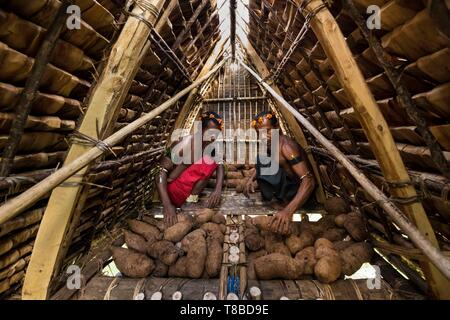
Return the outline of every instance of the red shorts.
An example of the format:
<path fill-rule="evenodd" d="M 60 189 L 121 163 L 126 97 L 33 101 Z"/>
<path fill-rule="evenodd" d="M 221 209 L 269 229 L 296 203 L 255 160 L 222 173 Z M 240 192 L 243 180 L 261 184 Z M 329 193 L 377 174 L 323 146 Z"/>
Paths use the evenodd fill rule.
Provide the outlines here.
<path fill-rule="evenodd" d="M 167 185 L 167 191 L 170 199 L 173 204 L 177 207 L 181 207 L 189 196 L 195 185 L 198 181 L 205 180 L 209 179 L 218 166 L 218 164 L 214 162 L 214 160 L 206 156 L 195 163 L 191 165 L 185 170 L 181 173 L 179 177 Z"/>

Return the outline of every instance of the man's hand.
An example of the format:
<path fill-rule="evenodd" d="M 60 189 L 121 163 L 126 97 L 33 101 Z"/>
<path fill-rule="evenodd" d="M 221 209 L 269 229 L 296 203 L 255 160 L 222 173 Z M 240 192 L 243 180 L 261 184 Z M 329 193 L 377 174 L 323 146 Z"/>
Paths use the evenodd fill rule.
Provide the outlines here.
<path fill-rule="evenodd" d="M 221 198 L 221 191 L 219 190 L 215 190 L 215 191 L 211 193 L 207 201 L 206 206 L 209 208 L 214 208 L 218 206 L 220 202 Z"/>
<path fill-rule="evenodd" d="M 177 223 L 176 208 L 171 204 L 163 207 L 165 208 L 163 209 L 164 213 L 164 218 L 165 226 L 166 228 L 170 227 L 176 223 Z"/>
<path fill-rule="evenodd" d="M 246 197 L 248 198 L 250 197 L 250 193 L 254 193 L 255 191 L 254 185 L 253 183 L 253 179 L 248 179 L 248 180 L 245 185 L 244 188 L 243 192 Z"/>
<path fill-rule="evenodd" d="M 283 210 L 277 212 L 275 216 L 273 217 L 272 218 L 269 226 L 271 231 L 277 233 L 284 235 L 287 235 L 289 232 L 293 215 L 287 211 Z"/>

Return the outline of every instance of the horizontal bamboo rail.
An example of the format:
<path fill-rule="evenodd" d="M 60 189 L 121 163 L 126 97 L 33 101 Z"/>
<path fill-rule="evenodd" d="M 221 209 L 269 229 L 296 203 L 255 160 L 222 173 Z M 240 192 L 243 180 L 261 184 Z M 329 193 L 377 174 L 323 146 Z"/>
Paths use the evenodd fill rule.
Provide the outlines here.
<path fill-rule="evenodd" d="M 294 115 L 301 124 L 343 165 L 355 179 L 385 211 L 390 217 L 402 230 L 409 238 L 447 278 L 450 279 L 450 259 L 446 257 L 421 234 L 420 232 L 383 192 L 379 189 L 336 147 L 325 137 L 305 118 L 268 84 L 254 71 L 241 60 L 239 60 L 240 64 L 246 69 L 258 80 L 275 99 Z"/>
<path fill-rule="evenodd" d="M 10 200 L 0 207 L 0 224 L 1 224 L 16 216 L 36 202 L 48 192 L 60 184 L 107 151 L 98 147 L 94 147 L 78 158 L 66 166 L 58 170 L 54 173 L 18 196 Z M 222 67 L 226 60 L 225 59 L 206 74 L 162 104 L 144 116 L 132 122 L 102 141 L 107 145 L 112 147 L 119 143 L 125 137 L 141 127 L 166 110 L 192 90 L 200 85 Z"/>

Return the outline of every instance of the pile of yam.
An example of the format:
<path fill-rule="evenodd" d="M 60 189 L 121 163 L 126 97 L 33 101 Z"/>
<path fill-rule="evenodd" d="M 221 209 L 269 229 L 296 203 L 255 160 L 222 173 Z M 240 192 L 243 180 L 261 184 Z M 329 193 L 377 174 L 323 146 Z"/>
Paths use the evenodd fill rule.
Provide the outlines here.
<path fill-rule="evenodd" d="M 226 230 L 224 216 L 207 208 L 200 210 L 194 217 L 183 214 L 177 215 L 177 223 L 170 227 L 166 228 L 163 221 L 146 215 L 140 220 L 135 219 L 127 221 L 129 227 L 123 230 L 126 247 L 112 247 L 112 253 L 116 266 L 124 277 L 141 278 L 150 276 L 161 277 L 206 278 L 218 278 L 222 261 L 224 234 Z"/>
<path fill-rule="evenodd" d="M 248 251 L 247 262 L 248 279 L 270 280 L 275 279 L 286 279 L 290 280 L 303 279 L 316 279 L 323 283 L 330 283 L 351 275 L 360 269 L 363 263 L 370 262 L 373 252 L 371 245 L 365 241 L 368 236 L 365 222 L 362 216 L 354 212 L 349 212 L 350 208 L 339 198 L 332 198 L 331 202 L 325 207 L 329 209 L 329 214 L 324 216 L 317 222 L 304 221 L 292 223 L 288 234 L 277 234 L 271 231 L 270 225 L 271 217 L 265 216 L 260 216 L 252 218 L 246 216 L 245 225 L 245 244 Z"/>
<path fill-rule="evenodd" d="M 236 192 L 241 193 L 243 192 L 246 184 L 249 178 L 251 177 L 255 170 L 254 165 L 244 164 L 225 164 L 225 173 L 224 186 L 232 189 L 236 189 Z M 216 173 L 214 173 L 208 183 L 208 187 L 214 188 L 216 184 Z M 253 181 L 254 190 L 258 189 L 257 181 Z"/>

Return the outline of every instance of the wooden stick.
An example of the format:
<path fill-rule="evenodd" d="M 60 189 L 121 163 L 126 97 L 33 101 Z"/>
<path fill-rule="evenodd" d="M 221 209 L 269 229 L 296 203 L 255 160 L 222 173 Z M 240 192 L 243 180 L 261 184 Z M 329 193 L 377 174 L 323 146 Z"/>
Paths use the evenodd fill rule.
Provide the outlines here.
<path fill-rule="evenodd" d="M 446 178 L 450 179 L 450 168 L 439 144 L 428 128 L 426 119 L 424 118 L 415 104 L 407 87 L 403 81 L 400 73 L 395 67 L 392 62 L 392 58 L 383 48 L 380 42 L 367 27 L 366 22 L 363 17 L 355 6 L 352 0 L 344 0 L 344 5 L 353 20 L 357 25 L 361 32 L 373 51 L 378 61 L 385 71 L 392 85 L 395 89 L 397 94 L 397 98 L 401 107 L 404 108 L 409 117 L 417 127 L 419 133 L 426 143 L 430 151 L 432 161 L 435 163 L 438 169 Z"/>
<path fill-rule="evenodd" d="M 25 127 L 28 117 L 31 111 L 32 105 L 37 95 L 40 83 L 57 42 L 59 36 L 65 25 L 67 13 L 67 8 L 72 1 L 64 0 L 61 5 L 55 17 L 46 34 L 37 54 L 30 74 L 26 81 L 25 86 L 13 110 L 17 110 L 9 133 L 9 137 L 6 145 L 3 151 L 0 172 L 0 177 L 8 177 L 13 164 L 13 160 L 17 152 Z"/>
<path fill-rule="evenodd" d="M 450 278 L 450 260 L 446 257 L 426 238 L 419 231 L 409 220 L 392 202 L 384 193 L 380 190 L 336 147 L 327 139 L 305 118 L 280 95 L 257 74 L 241 60 L 238 61 L 265 87 L 280 104 L 294 115 L 301 124 L 343 165 L 355 179 L 377 202 L 410 239 L 449 280 Z"/>

